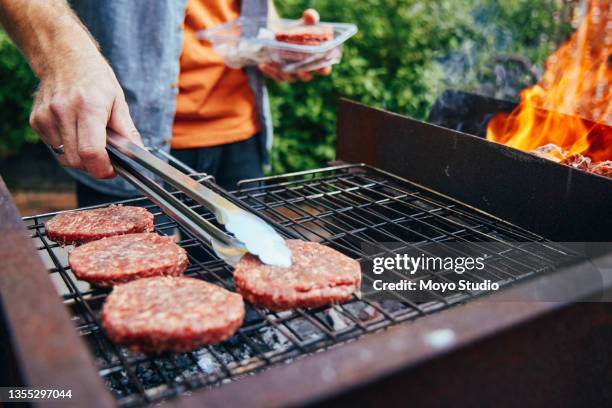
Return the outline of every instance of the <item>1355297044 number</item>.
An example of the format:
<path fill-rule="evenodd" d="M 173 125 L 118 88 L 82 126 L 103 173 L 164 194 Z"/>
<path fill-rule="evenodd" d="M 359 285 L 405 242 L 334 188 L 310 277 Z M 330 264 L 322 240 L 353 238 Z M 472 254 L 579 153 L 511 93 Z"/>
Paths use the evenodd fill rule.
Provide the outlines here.
<path fill-rule="evenodd" d="M 72 399 L 72 390 L 68 389 L 46 389 L 24 388 L 15 388 L 13 389 L 8 389 L 6 393 L 7 401 L 22 400 L 60 399 Z"/>

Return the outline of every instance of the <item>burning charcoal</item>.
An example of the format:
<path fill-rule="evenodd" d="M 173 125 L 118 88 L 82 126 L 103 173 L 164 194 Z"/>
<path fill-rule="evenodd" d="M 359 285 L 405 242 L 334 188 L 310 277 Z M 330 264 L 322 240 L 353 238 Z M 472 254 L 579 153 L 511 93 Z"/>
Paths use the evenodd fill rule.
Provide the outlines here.
<path fill-rule="evenodd" d="M 608 160 L 608 161 L 601 162 L 591 165 L 589 171 L 596 174 L 603 176 L 612 178 L 612 161 Z"/>
<path fill-rule="evenodd" d="M 539 147 L 531 151 L 531 153 L 537 156 L 556 162 L 560 162 L 566 159 L 568 152 L 563 150 L 562 148 L 555 144 L 550 143 Z"/>
<path fill-rule="evenodd" d="M 263 320 L 262 315 L 260 315 L 258 311 L 253 307 L 249 305 L 247 305 L 245 317 L 244 322 L 245 325 L 253 325 L 258 323 L 262 321 Z"/>
<path fill-rule="evenodd" d="M 358 301 L 343 305 L 343 307 L 348 310 L 351 314 L 357 318 L 362 321 L 371 321 L 379 319 L 382 317 L 381 313 L 373 307 L 364 302 Z"/>
<path fill-rule="evenodd" d="M 195 357 L 200 370 L 207 374 L 211 374 L 219 372 L 222 370 L 220 364 L 214 357 L 210 352 L 205 349 L 202 349 L 194 353 L 194 357 Z"/>
<path fill-rule="evenodd" d="M 277 329 L 270 327 L 263 327 L 259 332 L 260 337 L 263 344 L 270 350 L 278 351 L 288 349 L 291 345 L 290 340 Z"/>
<path fill-rule="evenodd" d="M 387 311 L 388 312 L 393 314 L 399 311 L 407 309 L 409 307 L 404 304 L 396 300 L 392 299 L 385 299 L 380 302 L 381 307 Z"/>
<path fill-rule="evenodd" d="M 354 322 L 347 317 L 343 315 L 334 308 L 330 308 L 320 313 L 317 313 L 317 317 L 324 321 L 332 330 L 337 331 L 345 330 L 349 327 L 354 326 Z"/>
<path fill-rule="evenodd" d="M 580 154 L 574 154 L 567 157 L 559 163 L 582 170 L 588 170 L 591 166 L 591 158 L 587 157 Z"/>
<path fill-rule="evenodd" d="M 287 322 L 286 325 L 290 327 L 292 331 L 298 335 L 301 340 L 308 341 L 312 341 L 317 340 L 324 337 L 324 333 L 312 323 L 306 319 L 301 317 L 298 317 Z"/>
<path fill-rule="evenodd" d="M 110 373 L 108 376 L 104 377 L 106 385 L 109 387 L 116 396 L 121 397 L 129 395 L 134 392 L 136 392 L 125 370 L 120 370 L 122 371 Z"/>
<path fill-rule="evenodd" d="M 233 344 L 228 344 L 226 347 L 237 360 L 242 361 L 247 360 L 256 356 L 257 352 L 247 343 L 243 340 L 238 340 Z"/>

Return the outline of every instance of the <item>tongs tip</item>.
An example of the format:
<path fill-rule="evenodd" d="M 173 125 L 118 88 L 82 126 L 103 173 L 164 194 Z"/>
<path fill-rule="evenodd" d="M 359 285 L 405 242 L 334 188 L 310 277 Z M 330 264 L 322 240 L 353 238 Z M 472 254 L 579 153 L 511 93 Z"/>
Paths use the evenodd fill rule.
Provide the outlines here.
<path fill-rule="evenodd" d="M 240 241 L 244 244 L 248 252 L 259 257 L 262 262 L 271 266 L 286 267 L 291 266 L 291 262 L 292 254 L 283 238 L 268 224 L 264 222 L 261 218 L 240 209 L 236 208 L 236 211 L 225 211 L 222 217 L 225 223 L 226 230 L 230 232 Z"/>
<path fill-rule="evenodd" d="M 292 263 L 292 254 L 285 242 L 283 240 L 282 245 L 273 245 L 273 247 L 267 250 L 262 251 L 258 251 L 258 256 L 260 260 L 264 263 L 268 265 L 286 268 L 290 267 Z"/>

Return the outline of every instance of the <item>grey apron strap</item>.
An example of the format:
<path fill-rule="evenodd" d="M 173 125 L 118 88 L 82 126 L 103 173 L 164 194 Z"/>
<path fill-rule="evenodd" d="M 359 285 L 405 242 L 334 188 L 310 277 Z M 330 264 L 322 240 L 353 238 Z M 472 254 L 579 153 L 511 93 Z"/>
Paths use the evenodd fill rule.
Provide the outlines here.
<path fill-rule="evenodd" d="M 268 13 L 268 0 L 243 0 L 239 3 L 241 3 L 241 16 L 259 16 L 266 17 Z"/>
<path fill-rule="evenodd" d="M 258 17 L 262 18 L 254 22 L 247 24 L 243 24 L 242 36 L 249 37 L 257 35 L 259 28 L 267 26 L 268 4 L 268 0 L 241 0 L 241 16 L 246 17 Z"/>
<path fill-rule="evenodd" d="M 264 113 L 269 111 L 266 91 L 264 85 L 264 80 L 262 75 L 256 66 L 251 66 L 245 68 L 249 78 L 250 85 L 254 93 L 255 98 L 258 104 L 259 117 L 262 128 L 258 136 L 262 157 L 267 163 L 268 149 L 269 148 L 266 135 L 271 134 L 271 124 Z M 244 24 L 241 36 L 256 36 L 260 27 L 267 27 L 268 7 L 269 0 L 241 0 L 241 16 L 246 17 L 262 17 L 258 21 L 253 24 Z"/>

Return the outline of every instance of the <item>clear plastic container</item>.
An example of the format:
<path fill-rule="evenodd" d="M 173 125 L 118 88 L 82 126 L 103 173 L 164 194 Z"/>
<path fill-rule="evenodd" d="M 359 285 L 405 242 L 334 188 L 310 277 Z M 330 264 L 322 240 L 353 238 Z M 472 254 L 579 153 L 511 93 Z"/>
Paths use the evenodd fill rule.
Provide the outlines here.
<path fill-rule="evenodd" d="M 284 72 L 291 73 L 302 70 L 309 71 L 329 66 L 340 62 L 342 55 L 342 44 L 357 32 L 357 28 L 354 24 L 322 22 L 315 25 L 304 25 L 303 20 L 274 19 L 266 23 L 265 19 L 242 17 L 236 20 L 202 31 L 198 33 L 200 39 L 211 42 L 215 51 L 224 58 L 225 63 L 232 68 L 239 68 L 250 65 L 257 65 L 263 63 L 277 63 Z M 302 29 L 307 30 L 333 30 L 333 38 L 329 40 L 316 45 L 306 45 L 280 41 L 275 38 L 277 34 Z"/>

